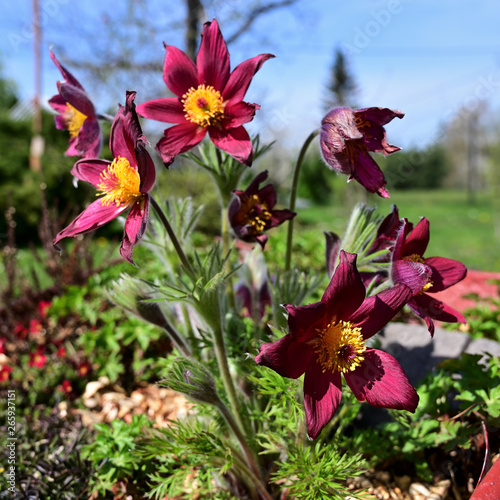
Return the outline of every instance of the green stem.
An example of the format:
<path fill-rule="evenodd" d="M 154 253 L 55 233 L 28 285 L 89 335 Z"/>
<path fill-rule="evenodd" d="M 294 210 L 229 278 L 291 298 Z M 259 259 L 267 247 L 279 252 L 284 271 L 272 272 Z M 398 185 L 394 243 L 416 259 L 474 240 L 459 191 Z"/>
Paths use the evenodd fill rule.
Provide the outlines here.
<path fill-rule="evenodd" d="M 244 429 L 245 427 L 241 418 L 238 400 L 234 384 L 230 373 L 227 354 L 224 341 L 222 329 L 220 328 L 214 328 L 214 345 L 224 387 L 229 400 L 232 411 L 234 413 L 236 421 L 240 429 Z"/>
<path fill-rule="evenodd" d="M 150 195 L 150 200 L 152 205 L 160 220 L 164 226 L 181 261 L 183 265 L 192 278 L 194 278 L 195 274 L 187 258 L 182 249 L 173 229 L 163 211 L 153 196 Z"/>
<path fill-rule="evenodd" d="M 240 427 L 231 413 L 225 405 L 222 402 L 217 406 L 238 441 L 239 442 L 246 459 L 249 469 L 252 473 L 253 478 L 257 484 L 256 485 L 261 492 L 264 491 L 268 494 L 265 498 L 270 498 L 270 497 L 261 481 L 261 475 L 258 464 L 252 451 Z"/>
<path fill-rule="evenodd" d="M 320 130 L 315 130 L 308 136 L 301 149 L 294 168 L 293 175 L 290 197 L 290 204 L 289 209 L 293 212 L 295 209 L 296 199 L 298 186 L 298 182 L 304 158 L 308 148 L 313 139 L 317 136 Z M 288 221 L 287 245 L 285 263 L 285 272 L 289 271 L 291 266 L 291 258 L 293 238 L 294 217 Z"/>
<path fill-rule="evenodd" d="M 222 202 L 223 204 L 221 212 L 221 225 L 222 247 L 223 253 L 222 251 L 223 258 L 227 258 L 230 248 L 230 235 L 229 231 L 228 210 L 228 203 L 223 198 Z M 234 309 L 235 303 L 234 293 L 232 281 L 230 275 L 226 280 L 226 292 L 228 299 L 228 304 L 231 309 Z M 225 262 L 225 270 L 228 275 L 231 273 L 231 262 L 229 258 Z"/>

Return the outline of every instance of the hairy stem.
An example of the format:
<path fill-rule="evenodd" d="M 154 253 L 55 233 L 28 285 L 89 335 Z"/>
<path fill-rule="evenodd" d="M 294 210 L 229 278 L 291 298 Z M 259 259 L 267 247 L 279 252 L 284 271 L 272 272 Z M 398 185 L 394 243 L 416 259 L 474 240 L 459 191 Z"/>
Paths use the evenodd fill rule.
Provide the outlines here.
<path fill-rule="evenodd" d="M 302 166 L 305 155 L 310 144 L 319 132 L 319 130 L 315 130 L 308 136 L 301 149 L 294 168 L 290 196 L 290 204 L 289 209 L 293 212 L 295 209 L 296 199 L 299 179 Z M 293 239 L 294 217 L 288 221 L 287 244 L 285 262 L 285 272 L 289 271 L 291 266 L 291 258 Z"/>
<path fill-rule="evenodd" d="M 182 249 L 173 229 L 170 224 L 165 214 L 153 196 L 150 195 L 150 200 L 152 205 L 160 220 L 164 226 L 181 261 L 181 262 L 189 274 L 191 278 L 195 278 L 195 274 L 187 258 Z"/>

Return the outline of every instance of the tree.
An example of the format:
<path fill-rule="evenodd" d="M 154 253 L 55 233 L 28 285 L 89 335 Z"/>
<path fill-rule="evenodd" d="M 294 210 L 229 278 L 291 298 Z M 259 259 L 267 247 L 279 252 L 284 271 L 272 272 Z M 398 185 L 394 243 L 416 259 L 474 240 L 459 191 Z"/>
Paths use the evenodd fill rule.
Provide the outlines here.
<path fill-rule="evenodd" d="M 341 49 L 336 48 L 334 62 L 331 69 L 331 75 L 329 84 L 327 86 L 327 96 L 325 100 L 325 108 L 330 109 L 334 107 L 345 106 L 355 108 L 355 103 L 357 90 L 357 86 L 353 76 L 350 71 L 347 59 L 345 55 Z"/>

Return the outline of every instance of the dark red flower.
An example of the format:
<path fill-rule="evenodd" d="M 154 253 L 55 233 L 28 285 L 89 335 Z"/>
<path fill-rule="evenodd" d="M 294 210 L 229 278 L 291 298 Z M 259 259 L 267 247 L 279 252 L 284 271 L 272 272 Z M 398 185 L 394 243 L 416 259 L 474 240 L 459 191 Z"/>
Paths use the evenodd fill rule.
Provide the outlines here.
<path fill-rule="evenodd" d="M 366 401 L 374 406 L 414 412 L 418 403 L 418 396 L 398 362 L 387 353 L 365 346 L 365 342 L 387 324 L 412 296 L 411 290 L 404 285 L 398 285 L 373 296 L 365 297 L 365 289 L 356 267 L 356 255 L 341 250 L 340 262 L 320 302 L 298 307 L 287 304 L 289 333 L 276 342 L 263 344 L 255 361 L 260 364 L 271 368 L 281 375 L 290 378 L 297 378 L 304 374 L 304 398 L 306 421 L 309 436 L 314 439 L 333 417 L 340 403 L 342 390 L 341 374 L 359 401 Z"/>
<path fill-rule="evenodd" d="M 47 359 L 46 354 L 45 356 L 43 347 L 39 346 L 34 354 L 33 352 L 29 354 L 29 366 L 32 367 L 42 368 L 45 364 Z"/>
<path fill-rule="evenodd" d="M 138 106 L 137 110 L 140 116 L 163 122 L 178 124 L 164 131 L 164 137 L 155 145 L 167 167 L 172 163 L 176 155 L 186 152 L 201 142 L 207 133 L 215 145 L 245 165 L 252 165 L 253 149 L 249 136 L 243 125 L 253 119 L 256 110 L 260 109 L 260 105 L 244 102 L 243 99 L 253 77 L 265 61 L 275 56 L 268 54 L 261 54 L 240 64 L 230 74 L 230 59 L 226 44 L 216 20 L 205 23 L 196 64 L 182 51 L 172 46 L 165 46 L 166 50 L 163 78 L 168 88 L 177 97 L 152 100 Z"/>
<path fill-rule="evenodd" d="M 142 133 L 135 109 L 135 92 L 127 92 L 126 105 L 119 108 L 111 127 L 110 148 L 114 158 L 112 162 L 98 159 L 81 159 L 74 166 L 71 173 L 79 179 L 88 182 L 99 190 L 98 195 L 104 195 L 86 208 L 77 218 L 58 234 L 54 240 L 55 247 L 62 238 L 71 237 L 94 230 L 117 217 L 130 208 L 125 224 L 124 237 L 119 251 L 124 259 L 133 264 L 132 251 L 135 244 L 142 238 L 147 225 L 149 204 L 149 193 L 155 182 L 155 165 L 146 150 L 147 142 Z"/>
<path fill-rule="evenodd" d="M 384 127 L 388 123 L 395 117 L 402 118 L 405 114 L 398 110 L 394 111 L 387 108 L 372 107 L 358 110 L 352 110 L 348 108 L 334 108 L 323 118 L 320 137 L 321 152 L 325 161 L 334 171 L 350 176 L 348 180 L 355 179 L 369 191 L 385 198 L 389 198 L 389 194 L 385 188 L 386 181 L 383 174 L 375 161 L 369 153 L 370 151 L 382 153 L 386 155 L 399 151 L 399 147 L 388 144 Z"/>
<path fill-rule="evenodd" d="M 432 297 L 432 293 L 439 292 L 448 288 L 465 278 L 467 270 L 463 264 L 455 260 L 441 257 L 424 258 L 424 254 L 430 239 L 429 220 L 423 217 L 413 230 L 411 225 L 406 219 L 402 219 L 402 225 L 399 231 L 394 249 L 391 270 L 392 282 L 405 284 L 412 289 L 413 298 L 407 303 L 411 310 L 418 316 L 424 319 L 432 337 L 434 333 L 434 324 L 433 319 L 445 322 L 466 322 L 465 318 L 457 311 L 443 302 Z"/>
<path fill-rule="evenodd" d="M 244 191 L 237 190 L 233 192 L 236 196 L 230 205 L 228 211 L 229 222 L 237 238 L 247 242 L 253 242 L 257 241 L 263 249 L 268 239 L 268 235 L 264 234 L 264 232 L 283 223 L 283 222 L 292 218 L 297 214 L 287 209 L 273 210 L 277 200 L 276 190 L 273 185 L 269 184 L 259 189 L 259 185 L 267 179 L 268 175 L 267 170 L 257 175 L 248 188 Z"/>
<path fill-rule="evenodd" d="M 77 373 L 79 377 L 84 377 L 90 372 L 91 366 L 89 362 L 88 361 L 84 361 L 79 364 L 77 368 Z"/>
<path fill-rule="evenodd" d="M 49 100 L 50 105 L 58 114 L 55 118 L 56 128 L 61 129 L 68 129 L 70 136 L 69 147 L 65 155 L 74 156 L 81 156 L 85 158 L 95 158 L 99 156 L 102 141 L 100 127 L 94 105 L 77 79 L 57 60 L 51 50 L 49 55 L 64 77 L 64 81 L 57 81 L 58 93 Z"/>

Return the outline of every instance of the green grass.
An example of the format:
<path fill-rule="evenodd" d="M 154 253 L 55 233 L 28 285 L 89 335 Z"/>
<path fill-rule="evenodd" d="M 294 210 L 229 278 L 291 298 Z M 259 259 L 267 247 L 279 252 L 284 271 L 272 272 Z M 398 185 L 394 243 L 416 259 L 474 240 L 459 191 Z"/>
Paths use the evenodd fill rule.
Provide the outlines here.
<path fill-rule="evenodd" d="M 383 214 L 389 213 L 393 203 L 398 206 L 400 217 L 405 217 L 415 224 L 424 216 L 430 220 L 430 242 L 425 255 L 449 257 L 463 262 L 468 268 L 487 271 L 500 271 L 500 212 L 496 209 L 492 194 L 481 193 L 474 204 L 468 204 L 466 192 L 449 190 L 407 191 L 392 191 L 389 201 L 371 195 L 367 203 L 372 206 L 376 205 Z M 324 231 L 332 231 L 342 234 L 349 214 L 354 201 L 342 199 L 336 204 L 334 198 L 329 206 L 315 206 L 299 209 L 297 219 L 299 227 Z"/>

